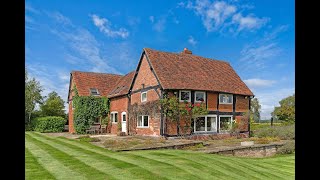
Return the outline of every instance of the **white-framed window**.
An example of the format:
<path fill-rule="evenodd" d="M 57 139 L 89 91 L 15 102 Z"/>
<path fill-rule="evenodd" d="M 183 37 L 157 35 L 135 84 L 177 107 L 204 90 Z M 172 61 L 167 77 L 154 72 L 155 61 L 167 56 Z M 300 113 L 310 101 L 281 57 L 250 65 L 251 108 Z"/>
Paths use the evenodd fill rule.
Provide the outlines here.
<path fill-rule="evenodd" d="M 206 98 L 206 93 L 203 91 L 195 91 L 195 102 L 205 102 Z"/>
<path fill-rule="evenodd" d="M 229 132 L 231 130 L 232 126 L 232 120 L 233 116 L 231 115 L 220 115 L 219 118 L 219 131 L 222 132 Z"/>
<path fill-rule="evenodd" d="M 194 119 L 194 132 L 217 132 L 217 115 L 208 115 L 204 116 L 199 116 Z"/>
<path fill-rule="evenodd" d="M 219 94 L 219 104 L 232 104 L 233 102 L 233 95 L 231 94 Z"/>
<path fill-rule="evenodd" d="M 90 88 L 90 94 L 94 96 L 99 96 L 100 94 L 98 90 L 99 89 L 94 88 Z"/>
<path fill-rule="evenodd" d="M 141 95 L 141 102 L 146 102 L 147 100 L 147 90 L 146 92 L 142 92 Z"/>
<path fill-rule="evenodd" d="M 114 111 L 110 113 L 111 122 L 113 123 L 117 123 L 118 121 L 118 112 Z"/>
<path fill-rule="evenodd" d="M 138 116 L 137 127 L 140 128 L 148 128 L 149 126 L 149 116 L 145 115 L 140 115 Z"/>
<path fill-rule="evenodd" d="M 126 112 L 122 112 L 121 114 L 121 118 L 122 122 L 126 122 L 127 118 L 126 117 Z"/>
<path fill-rule="evenodd" d="M 188 101 L 186 102 L 191 102 L 191 91 L 180 90 L 179 93 L 179 101 L 181 102 Z"/>

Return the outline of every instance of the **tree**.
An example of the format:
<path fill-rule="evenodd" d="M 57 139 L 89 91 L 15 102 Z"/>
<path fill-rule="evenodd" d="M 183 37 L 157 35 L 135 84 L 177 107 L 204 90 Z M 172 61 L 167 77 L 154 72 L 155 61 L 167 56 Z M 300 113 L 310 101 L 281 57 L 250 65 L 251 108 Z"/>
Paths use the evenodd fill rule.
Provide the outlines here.
<path fill-rule="evenodd" d="M 48 96 L 43 104 L 41 105 L 40 106 L 41 111 L 43 116 L 57 116 L 65 118 L 66 116 L 64 109 L 65 108 L 63 99 L 54 91 L 50 93 L 49 92 Z"/>
<path fill-rule="evenodd" d="M 36 106 L 36 104 L 41 104 L 43 99 L 42 95 L 41 97 L 42 88 L 40 85 L 40 83 L 33 78 L 30 80 L 29 81 L 27 70 L 25 70 L 25 123 L 28 124 L 30 123 L 31 115 L 33 113 Z"/>
<path fill-rule="evenodd" d="M 295 121 L 295 94 L 291 95 L 293 96 L 289 96 L 285 98 L 280 101 L 279 102 L 280 106 L 274 108 L 274 110 L 271 114 L 273 118 L 279 120 L 284 121 L 290 123 L 294 123 Z"/>
<path fill-rule="evenodd" d="M 256 98 L 255 98 L 251 99 L 251 101 L 250 110 L 253 116 L 253 118 L 255 122 L 259 122 L 260 118 L 261 106 L 258 99 Z"/>

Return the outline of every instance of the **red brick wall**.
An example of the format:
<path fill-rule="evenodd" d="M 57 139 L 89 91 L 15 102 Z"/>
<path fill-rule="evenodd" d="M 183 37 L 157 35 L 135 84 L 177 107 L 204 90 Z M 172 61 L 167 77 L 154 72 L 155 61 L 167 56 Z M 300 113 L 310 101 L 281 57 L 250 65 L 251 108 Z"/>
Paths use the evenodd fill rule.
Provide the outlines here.
<path fill-rule="evenodd" d="M 249 122 L 247 118 L 243 118 L 243 116 L 236 116 L 235 118 L 237 125 L 238 123 L 238 129 L 239 127 L 240 131 L 248 131 L 248 124 Z"/>
<path fill-rule="evenodd" d="M 145 135 L 160 136 L 160 113 L 154 117 L 150 116 L 149 117 L 149 127 L 147 128 L 138 128 L 137 126 L 136 130 L 136 134 L 139 135 Z"/>
<path fill-rule="evenodd" d="M 208 100 L 207 104 L 208 110 L 215 111 L 217 110 L 217 102 L 218 94 L 213 92 L 208 92 L 207 95 L 208 96 L 207 99 Z"/>
<path fill-rule="evenodd" d="M 219 111 L 222 112 L 233 112 L 233 104 L 219 104 Z"/>
<path fill-rule="evenodd" d="M 147 100 L 146 102 L 158 100 L 159 98 L 159 97 L 155 90 L 153 89 L 149 90 L 147 92 Z M 133 104 L 137 103 L 138 105 L 142 103 L 141 100 L 141 92 L 136 92 L 138 93 L 133 93 L 131 96 L 131 104 Z M 161 93 L 158 90 L 159 94 Z"/>
<path fill-rule="evenodd" d="M 69 127 L 69 133 L 75 133 L 74 127 L 73 124 L 73 114 L 72 105 L 72 101 L 70 101 L 69 104 L 69 112 L 68 116 L 70 117 L 68 117 L 69 121 L 68 119 Z"/>
<path fill-rule="evenodd" d="M 127 124 L 128 122 L 128 113 L 127 109 L 128 105 L 128 100 L 127 96 L 122 96 L 118 97 L 112 98 L 110 100 L 110 112 L 116 111 L 118 112 L 118 116 L 117 116 L 118 121 L 117 123 L 113 123 L 110 121 L 108 125 L 109 126 L 108 129 L 110 129 L 112 135 L 113 134 L 117 134 L 118 130 L 118 123 L 122 123 L 121 118 L 121 114 L 122 112 L 126 112 L 127 114 Z M 128 128 L 128 123 L 127 126 Z"/>
<path fill-rule="evenodd" d="M 72 104 L 73 102 L 71 101 L 73 96 L 74 96 L 74 92 L 72 91 L 71 92 L 69 96 L 69 116 L 68 114 L 69 118 L 68 116 L 69 129 L 69 133 L 75 133 L 73 119 L 73 115 Z M 73 78 L 71 81 L 70 89 L 72 90 L 73 88 L 73 84 L 74 86 Z"/>
<path fill-rule="evenodd" d="M 235 105 L 236 112 L 245 112 L 249 111 L 249 98 L 245 99 L 245 96 L 241 95 L 236 95 L 236 107 Z"/>
<path fill-rule="evenodd" d="M 135 82 L 133 86 L 133 91 L 135 90 L 142 89 L 142 85 L 143 83 L 145 88 L 146 87 L 158 85 L 158 83 L 153 73 L 150 69 L 150 67 L 145 56 L 144 56 L 142 60 L 138 74 L 135 80 Z"/>

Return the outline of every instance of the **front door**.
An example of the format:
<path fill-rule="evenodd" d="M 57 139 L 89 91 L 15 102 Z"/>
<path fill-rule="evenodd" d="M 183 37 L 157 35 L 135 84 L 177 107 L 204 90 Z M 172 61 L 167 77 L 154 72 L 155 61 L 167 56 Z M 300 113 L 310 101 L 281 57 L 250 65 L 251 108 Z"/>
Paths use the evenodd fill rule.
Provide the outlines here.
<path fill-rule="evenodd" d="M 122 128 L 122 132 L 126 132 L 126 128 L 127 130 L 126 125 L 126 120 L 127 120 L 126 116 L 126 112 L 122 112 L 122 119 L 121 117 L 122 122 L 121 126 Z"/>

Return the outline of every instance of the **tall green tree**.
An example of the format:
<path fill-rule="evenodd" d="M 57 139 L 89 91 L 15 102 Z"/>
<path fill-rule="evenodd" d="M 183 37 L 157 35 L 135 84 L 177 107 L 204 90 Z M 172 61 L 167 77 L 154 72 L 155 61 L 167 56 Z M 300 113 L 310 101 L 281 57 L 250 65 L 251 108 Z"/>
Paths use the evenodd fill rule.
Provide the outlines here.
<path fill-rule="evenodd" d="M 64 109 L 65 108 L 63 99 L 54 91 L 50 93 L 49 92 L 48 96 L 42 105 L 40 105 L 41 112 L 43 116 L 57 116 L 65 118 L 66 116 Z"/>
<path fill-rule="evenodd" d="M 43 99 L 44 98 L 40 95 L 43 90 L 40 84 L 35 78 L 29 79 L 28 74 L 26 69 L 25 71 L 25 122 L 26 124 L 30 123 L 31 116 L 34 111 L 37 104 L 41 104 Z"/>
<path fill-rule="evenodd" d="M 253 114 L 253 119 L 255 122 L 259 122 L 260 118 L 261 118 L 260 116 L 261 110 L 261 106 L 258 99 L 257 98 L 253 98 L 252 100 L 251 98 L 250 109 L 252 116 Z"/>
<path fill-rule="evenodd" d="M 291 95 L 293 96 L 289 96 L 285 98 L 280 101 L 279 102 L 280 106 L 279 107 L 275 107 L 273 112 L 271 114 L 273 118 L 279 120 L 284 121 L 290 123 L 294 123 L 295 121 L 295 94 Z"/>

